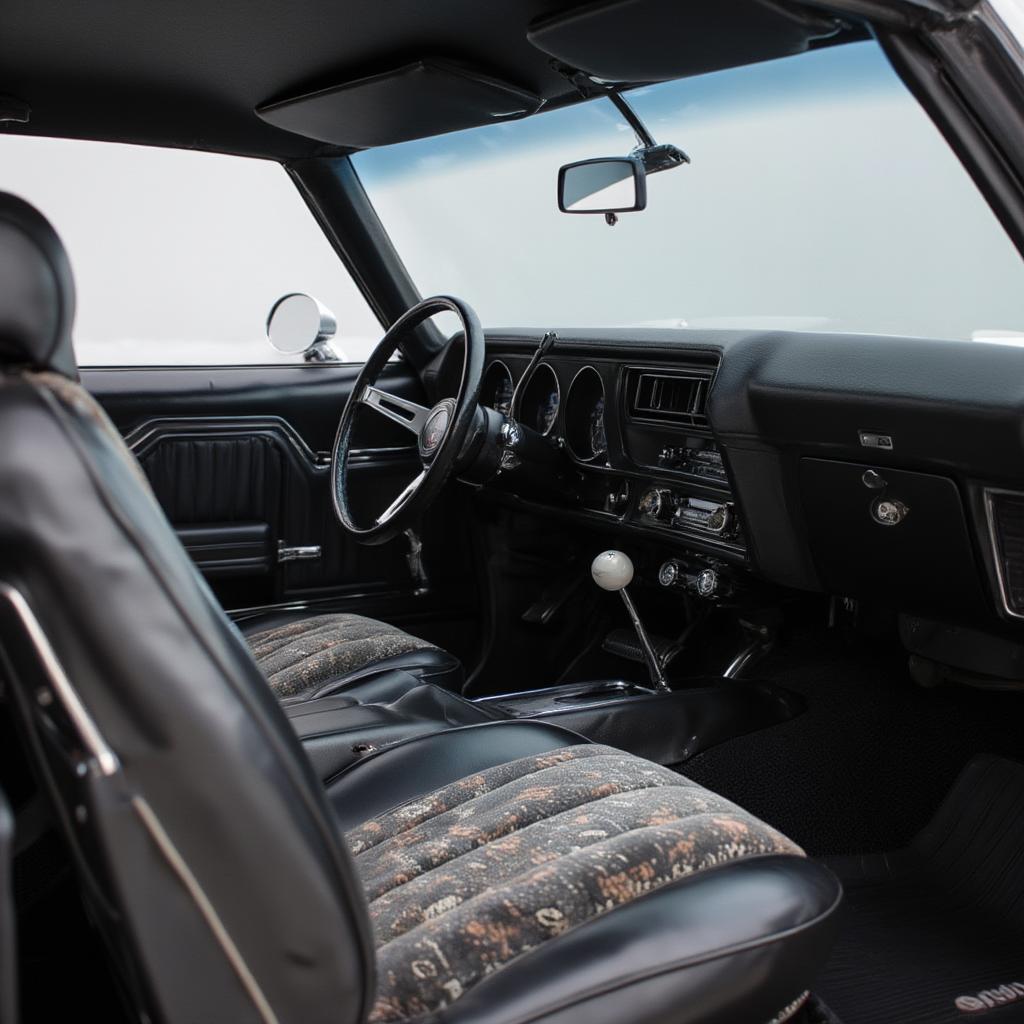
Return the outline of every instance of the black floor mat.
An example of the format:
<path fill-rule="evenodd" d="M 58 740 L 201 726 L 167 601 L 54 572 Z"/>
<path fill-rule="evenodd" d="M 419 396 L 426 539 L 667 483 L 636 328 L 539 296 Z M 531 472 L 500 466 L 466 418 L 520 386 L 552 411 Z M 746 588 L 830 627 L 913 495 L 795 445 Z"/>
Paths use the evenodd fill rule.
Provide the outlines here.
<path fill-rule="evenodd" d="M 840 937 L 834 954 L 816 990 L 844 1024 L 943 1024 L 977 1019 L 993 1024 L 1024 1021 L 1024 765 L 985 754 L 974 759 L 962 773 L 933 819 L 907 848 L 894 853 L 826 859 L 843 881 L 846 891 Z"/>
<path fill-rule="evenodd" d="M 814 856 L 887 851 L 907 846 L 930 820 L 968 763 L 978 754 L 991 753 L 1024 761 L 1024 693 L 994 692 L 947 686 L 925 691 L 910 681 L 905 650 L 880 642 L 846 643 L 837 632 L 810 629 L 795 632 L 751 672 L 805 697 L 808 711 L 788 722 L 722 743 L 681 764 L 680 771 L 773 825 Z"/>

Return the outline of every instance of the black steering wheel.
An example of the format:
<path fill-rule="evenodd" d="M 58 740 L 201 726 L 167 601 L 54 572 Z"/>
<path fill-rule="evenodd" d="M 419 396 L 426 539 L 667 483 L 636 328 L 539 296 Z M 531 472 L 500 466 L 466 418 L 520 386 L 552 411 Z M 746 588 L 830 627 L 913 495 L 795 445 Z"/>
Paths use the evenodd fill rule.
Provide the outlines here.
<path fill-rule="evenodd" d="M 477 414 L 486 342 L 478 317 L 469 305 L 455 297 L 437 296 L 422 301 L 410 309 L 391 326 L 364 365 L 342 414 L 332 453 L 332 493 L 335 512 L 342 525 L 361 543 L 372 545 L 384 543 L 411 526 L 437 496 L 454 467 Z M 357 412 L 365 405 L 416 434 L 421 470 L 370 525 L 360 525 L 354 518 L 349 497 L 349 463 L 352 434 Z M 454 312 L 463 324 L 464 354 L 459 392 L 456 397 L 443 399 L 430 409 L 379 389 L 374 385 L 403 336 L 433 315 L 446 311 Z"/>

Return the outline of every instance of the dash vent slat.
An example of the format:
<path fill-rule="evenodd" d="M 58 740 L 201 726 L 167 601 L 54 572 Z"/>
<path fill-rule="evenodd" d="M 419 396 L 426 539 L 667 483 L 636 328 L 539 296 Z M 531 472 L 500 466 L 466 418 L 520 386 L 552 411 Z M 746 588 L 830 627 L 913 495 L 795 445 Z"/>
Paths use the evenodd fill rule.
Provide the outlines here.
<path fill-rule="evenodd" d="M 696 367 L 678 371 L 636 367 L 627 370 L 627 393 L 629 397 L 628 412 L 633 419 L 703 427 L 707 427 L 706 405 L 714 370 Z"/>

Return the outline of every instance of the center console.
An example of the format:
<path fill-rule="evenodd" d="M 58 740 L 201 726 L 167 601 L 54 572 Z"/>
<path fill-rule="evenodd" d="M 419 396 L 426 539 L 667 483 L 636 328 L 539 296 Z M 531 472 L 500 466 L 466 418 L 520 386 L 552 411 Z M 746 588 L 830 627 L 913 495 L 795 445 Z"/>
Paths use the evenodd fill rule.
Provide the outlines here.
<path fill-rule="evenodd" d="M 291 705 L 284 709 L 318 775 L 327 782 L 373 751 L 419 736 L 493 721 L 532 719 L 564 727 L 592 741 L 613 746 L 666 765 L 675 765 L 724 740 L 786 721 L 803 710 L 799 699 L 780 688 L 754 681 L 713 677 L 691 680 L 685 689 L 661 692 L 618 680 L 585 682 L 470 700 L 428 684 L 420 685 L 392 704 L 361 704 L 340 694 Z"/>
<path fill-rule="evenodd" d="M 503 720 L 536 719 L 568 729 L 594 742 L 605 743 L 664 765 L 675 765 L 724 740 L 789 720 L 803 709 L 800 700 L 781 688 L 746 678 L 740 681 L 727 675 L 686 680 L 685 688 L 670 689 L 664 671 L 667 658 L 653 646 L 628 590 L 634 574 L 632 561 L 622 551 L 608 550 L 595 557 L 590 571 L 597 586 L 621 596 L 629 614 L 651 678 L 649 687 L 616 679 L 580 682 L 470 700 L 430 684 L 416 686 L 391 704 L 362 704 L 343 693 L 286 706 L 285 711 L 320 776 L 327 782 L 373 751 L 416 737 L 455 728 Z"/>
<path fill-rule="evenodd" d="M 684 690 L 659 691 L 616 680 L 579 683 L 478 699 L 475 704 L 505 718 L 542 720 L 578 733 L 592 741 L 610 745 L 665 765 L 680 764 L 703 750 L 731 738 L 787 721 L 804 709 L 799 697 L 775 686 L 747 679 L 740 681 L 717 676 L 690 680 Z"/>
<path fill-rule="evenodd" d="M 416 736 L 468 725 L 476 725 L 508 716 L 431 684 L 424 684 L 411 689 L 393 703 L 363 704 L 341 693 L 284 706 L 284 710 L 319 776 L 327 781 L 369 753 Z"/>

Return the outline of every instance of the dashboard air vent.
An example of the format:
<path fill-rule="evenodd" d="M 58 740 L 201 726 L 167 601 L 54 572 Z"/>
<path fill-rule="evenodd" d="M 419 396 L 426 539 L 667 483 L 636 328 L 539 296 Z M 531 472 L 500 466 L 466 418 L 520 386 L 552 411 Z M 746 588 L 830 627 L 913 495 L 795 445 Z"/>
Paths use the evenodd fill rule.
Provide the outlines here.
<path fill-rule="evenodd" d="M 695 368 L 677 371 L 634 367 L 628 370 L 627 391 L 629 398 L 628 414 L 634 419 L 703 427 L 707 425 L 706 405 L 714 371 L 710 369 Z"/>
<path fill-rule="evenodd" d="M 1016 617 L 1024 617 L 1024 494 L 993 491 L 987 491 L 986 498 L 989 520 L 1002 595 L 1007 612 Z"/>

